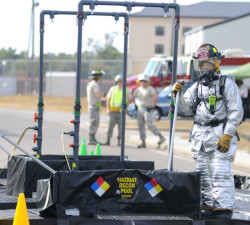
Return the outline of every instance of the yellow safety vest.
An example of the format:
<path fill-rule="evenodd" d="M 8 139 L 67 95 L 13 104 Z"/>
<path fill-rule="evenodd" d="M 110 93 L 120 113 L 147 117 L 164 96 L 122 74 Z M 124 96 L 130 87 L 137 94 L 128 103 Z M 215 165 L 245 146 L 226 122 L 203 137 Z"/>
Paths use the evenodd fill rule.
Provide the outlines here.
<path fill-rule="evenodd" d="M 119 88 L 117 85 L 113 90 L 111 95 L 110 104 L 110 111 L 113 112 L 119 112 L 121 111 L 122 97 L 122 90 L 119 90 Z M 127 94 L 128 89 L 126 87 L 126 103 L 128 103 L 128 99 Z"/>

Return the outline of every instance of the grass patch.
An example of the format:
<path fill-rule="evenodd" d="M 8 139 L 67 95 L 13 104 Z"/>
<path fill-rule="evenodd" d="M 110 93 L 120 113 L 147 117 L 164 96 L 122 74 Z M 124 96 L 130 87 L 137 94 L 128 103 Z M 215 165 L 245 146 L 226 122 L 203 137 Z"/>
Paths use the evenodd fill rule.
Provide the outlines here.
<path fill-rule="evenodd" d="M 25 109 L 36 110 L 37 108 L 38 100 L 38 96 L 33 96 L 29 95 L 27 96 L 18 95 L 14 96 L 0 96 L 0 107 L 5 108 Z M 44 96 L 43 100 L 44 104 L 44 108 L 46 111 L 67 112 L 73 112 L 73 110 L 75 102 L 75 98 L 73 97 L 56 97 Z M 88 108 L 87 102 L 87 98 L 82 97 L 81 100 L 81 106 L 82 112 L 87 112 L 87 106 Z M 106 112 L 106 109 L 102 107 L 100 112 Z"/>

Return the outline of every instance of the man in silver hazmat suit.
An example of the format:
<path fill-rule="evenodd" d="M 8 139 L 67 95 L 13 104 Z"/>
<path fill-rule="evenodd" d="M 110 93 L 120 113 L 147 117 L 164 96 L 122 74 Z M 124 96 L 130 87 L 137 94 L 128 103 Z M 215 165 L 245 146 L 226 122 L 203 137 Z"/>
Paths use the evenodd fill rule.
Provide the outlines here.
<path fill-rule="evenodd" d="M 192 152 L 195 163 L 196 171 L 201 172 L 202 199 L 201 212 L 203 218 L 216 218 L 231 219 L 234 203 L 234 180 L 231 167 L 237 147 L 237 133 L 236 129 L 242 120 L 243 114 L 242 103 L 238 88 L 234 81 L 230 77 L 221 74 L 219 68 L 220 61 L 223 56 L 218 51 L 212 44 L 202 44 L 197 51 L 197 57 L 194 57 L 194 69 L 199 72 L 198 81 L 187 90 L 183 96 L 180 96 L 180 104 L 185 104 L 185 109 L 189 111 L 192 110 L 194 114 L 194 125 L 190 137 Z M 173 86 L 172 90 L 174 95 L 182 90 L 183 86 L 177 81 Z"/>

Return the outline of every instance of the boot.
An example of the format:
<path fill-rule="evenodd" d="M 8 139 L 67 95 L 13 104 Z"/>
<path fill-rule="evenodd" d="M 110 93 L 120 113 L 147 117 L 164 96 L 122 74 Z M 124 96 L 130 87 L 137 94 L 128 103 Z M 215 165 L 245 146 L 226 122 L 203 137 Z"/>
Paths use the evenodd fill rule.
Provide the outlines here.
<path fill-rule="evenodd" d="M 96 145 L 98 143 L 95 138 L 94 134 L 89 134 L 89 143 L 87 144 L 92 145 Z"/>
<path fill-rule="evenodd" d="M 110 145 L 110 138 L 107 138 L 106 142 L 101 145 Z"/>
<path fill-rule="evenodd" d="M 144 141 L 143 139 L 141 144 L 136 147 L 138 148 L 146 148 L 146 146 L 145 139 Z"/>
<path fill-rule="evenodd" d="M 98 143 L 100 143 L 96 140 L 95 135 L 95 133 L 93 136 L 95 142 Z"/>
<path fill-rule="evenodd" d="M 166 141 L 165 137 L 162 136 L 162 134 L 159 134 L 159 138 L 160 138 L 158 142 L 158 145 L 160 145 L 165 141 Z"/>
<path fill-rule="evenodd" d="M 207 218 L 212 219 L 223 219 L 230 220 L 232 217 L 232 211 L 230 210 L 213 210 Z"/>
<path fill-rule="evenodd" d="M 121 139 L 119 138 L 117 138 L 117 146 L 121 146 Z"/>
<path fill-rule="evenodd" d="M 201 210 L 201 217 L 202 219 L 206 219 L 211 217 L 213 213 L 213 207 L 211 206 L 205 206 L 207 207 L 202 207 Z"/>

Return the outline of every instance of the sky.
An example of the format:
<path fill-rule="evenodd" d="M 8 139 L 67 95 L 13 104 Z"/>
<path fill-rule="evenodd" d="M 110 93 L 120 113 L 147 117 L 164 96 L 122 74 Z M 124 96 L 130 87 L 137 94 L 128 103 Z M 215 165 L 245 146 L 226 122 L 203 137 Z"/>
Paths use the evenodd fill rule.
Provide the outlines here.
<path fill-rule="evenodd" d="M 5 48 L 6 49 L 10 47 L 17 50 L 17 53 L 28 50 L 29 42 L 30 24 L 32 0 L 0 0 L 0 49 Z M 53 22 L 48 15 L 45 18 L 44 48 L 44 52 L 58 53 L 60 52 L 70 54 L 75 53 L 77 49 L 77 25 L 75 16 L 63 15 L 56 15 Z M 123 19 L 120 19 L 116 24 L 113 17 L 103 17 L 91 16 L 85 22 L 83 28 L 83 50 L 88 49 L 86 45 L 88 38 L 92 38 L 102 43 L 104 42 L 104 34 L 109 33 L 118 32 L 118 34 L 114 41 L 114 44 L 121 52 L 123 48 Z M 79 0 L 34 0 L 40 4 L 35 9 L 35 53 L 36 57 L 39 56 L 40 35 L 39 31 L 40 13 L 43 10 L 77 11 L 78 4 Z M 125 7 L 105 6 L 96 6 L 95 11 L 103 12 L 107 11 L 112 12 L 126 12 Z M 183 5 L 188 5 L 201 2 L 203 0 L 176 0 L 176 3 Z M 160 0 L 132 0 L 136 2 L 162 2 L 173 3 L 173 0 L 166 1 Z M 143 8 L 133 7 L 132 12 L 140 11 Z M 232 0 L 220 0 L 218 1 L 231 2 L 235 2 Z M 239 0 L 242 2 L 250 2 L 250 0 Z M 216 1 L 214 0 L 205 0 L 208 1 Z"/>

